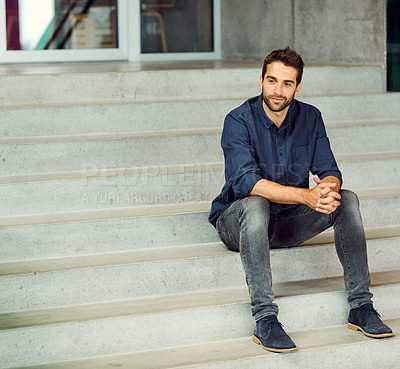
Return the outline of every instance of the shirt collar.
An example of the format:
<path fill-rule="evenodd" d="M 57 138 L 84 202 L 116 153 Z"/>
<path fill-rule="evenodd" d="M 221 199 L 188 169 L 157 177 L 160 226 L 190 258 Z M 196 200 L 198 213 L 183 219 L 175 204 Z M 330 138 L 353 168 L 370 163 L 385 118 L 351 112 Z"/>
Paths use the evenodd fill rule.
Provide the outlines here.
<path fill-rule="evenodd" d="M 259 96 L 257 101 L 258 113 L 260 120 L 265 124 L 267 128 L 276 127 L 275 123 L 271 121 L 265 112 L 265 111 L 263 107 L 263 101 L 262 92 Z M 293 99 L 292 103 L 290 105 L 288 112 L 282 125 L 279 129 L 283 129 L 286 128 L 291 125 L 293 121 L 296 114 L 297 106 L 297 100 Z"/>
<path fill-rule="evenodd" d="M 263 97 L 261 92 L 257 101 L 257 109 L 259 118 L 261 121 L 261 122 L 265 124 L 267 128 L 270 128 L 275 125 L 269 118 L 265 112 L 263 106 Z"/>

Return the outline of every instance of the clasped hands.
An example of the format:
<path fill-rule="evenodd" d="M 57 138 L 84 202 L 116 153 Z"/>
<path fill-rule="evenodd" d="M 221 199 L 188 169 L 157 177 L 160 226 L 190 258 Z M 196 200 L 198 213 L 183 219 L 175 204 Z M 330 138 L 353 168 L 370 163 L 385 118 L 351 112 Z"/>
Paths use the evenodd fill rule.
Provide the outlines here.
<path fill-rule="evenodd" d="M 313 209 L 317 211 L 325 214 L 329 214 L 334 212 L 340 204 L 341 195 L 333 189 L 338 185 L 336 183 L 330 182 L 322 182 L 318 176 L 314 174 L 313 178 L 317 186 L 310 190 L 310 195 L 309 206 Z"/>

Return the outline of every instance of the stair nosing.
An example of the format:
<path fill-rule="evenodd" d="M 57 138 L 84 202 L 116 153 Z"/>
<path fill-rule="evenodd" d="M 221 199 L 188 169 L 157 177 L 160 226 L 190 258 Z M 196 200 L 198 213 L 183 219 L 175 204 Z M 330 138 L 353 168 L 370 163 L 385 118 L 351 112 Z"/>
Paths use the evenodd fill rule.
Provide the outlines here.
<path fill-rule="evenodd" d="M 179 61 L 178 65 L 173 61 L 165 61 L 161 63 L 150 61 L 145 61 L 138 64 L 121 63 L 117 61 L 109 61 L 93 66 L 93 63 L 85 62 L 70 66 L 61 70 L 57 65 L 49 65 L 45 63 L 40 63 L 33 65 L 19 65 L 11 70 L 8 70 L 8 65 L 2 65 L 0 68 L 0 77 L 8 77 L 12 76 L 16 77 L 37 76 L 54 76 L 80 74 L 103 74 L 107 73 L 112 74 L 144 73 L 177 72 L 189 72 L 209 70 L 218 72 L 222 70 L 229 71 L 234 69 L 241 70 L 246 69 L 261 70 L 260 61 L 255 59 L 247 60 L 238 58 L 234 59 L 208 60 L 193 60 Z M 342 61 L 324 62 L 306 61 L 305 66 L 309 69 L 336 68 L 348 68 L 357 69 L 361 67 L 382 69 L 382 65 L 377 62 L 350 62 Z"/>
<path fill-rule="evenodd" d="M 142 205 L 138 206 L 109 209 L 100 209 L 76 211 L 61 213 L 49 213 L 25 215 L 21 216 L 0 217 L 0 228 L 54 224 L 77 222 L 88 222 L 93 221 L 155 216 L 162 216 L 176 214 L 184 214 L 201 212 L 202 213 L 210 211 L 211 201 L 199 201 L 195 202 L 172 203 L 153 205 Z M 400 194 L 400 186 L 394 187 L 363 189 L 355 190 L 361 200 L 390 197 L 398 197 Z"/>
<path fill-rule="evenodd" d="M 203 128 L 196 128 L 161 130 L 122 132 L 100 133 L 91 133 L 76 135 L 60 135 L 38 136 L 31 136 L 7 138 L 0 139 L 0 145 L 6 146 L 17 145 L 42 144 L 52 143 L 69 142 L 107 141 L 124 140 L 132 139 L 151 138 L 160 138 L 177 136 L 202 135 L 214 135 L 221 134 L 222 130 L 222 127 L 205 127 Z"/>
<path fill-rule="evenodd" d="M 133 207 L 127 207 L 123 208 L 91 210 L 62 213 L 54 213 L 36 214 L 24 216 L 17 216 L 0 218 L 0 228 L 27 226 L 50 224 L 57 224 L 64 223 L 119 219 L 155 216 L 164 216 L 168 215 L 209 212 L 211 205 L 209 201 L 202 202 L 193 202 L 175 203 L 156 205 L 144 205 Z"/>
<path fill-rule="evenodd" d="M 87 254 L 71 256 L 51 257 L 36 259 L 16 260 L 0 263 L 0 276 L 11 276 L 42 273 L 49 273 L 70 270 L 127 266 L 146 263 L 155 263 L 182 260 L 216 257 L 225 257 L 236 253 L 227 249 L 222 242 L 208 242 L 210 243 L 192 244 L 144 249 L 128 250 L 124 250 L 94 254 Z M 386 239 L 400 238 L 400 226 L 393 226 L 389 227 L 383 227 L 369 228 L 365 229 L 367 241 Z M 315 247 L 334 244 L 333 232 L 325 232 L 305 242 L 300 247 Z"/>
<path fill-rule="evenodd" d="M 400 158 L 400 151 L 388 151 L 386 152 L 376 152 L 360 153 L 340 154 L 336 154 L 335 157 L 336 158 L 338 162 L 347 162 L 370 161 L 394 159 Z"/>
<path fill-rule="evenodd" d="M 146 263 L 154 263 L 186 259 L 187 260 L 205 257 L 214 257 L 226 255 L 230 253 L 224 249 L 221 242 L 211 242 L 209 243 L 163 247 L 148 249 L 126 250 L 96 254 L 87 254 L 83 255 L 59 257 L 39 259 L 31 259 L 23 261 L 13 261 L 0 263 L 0 277 L 5 276 L 53 272 L 69 270 L 114 267 L 132 265 Z"/>
<path fill-rule="evenodd" d="M 167 99 L 159 99 L 155 100 L 149 98 L 145 100 L 118 100 L 78 102 L 67 101 L 50 103 L 46 102 L 23 104 L 18 103 L 13 105 L 0 105 L 0 110 L 12 110 L 54 108 L 66 108 L 92 106 L 117 105 L 126 105 L 149 104 L 162 103 L 166 104 L 171 103 L 176 103 L 214 101 L 245 101 L 250 97 L 247 95 L 236 95 L 232 96 L 225 96 L 223 97 L 219 96 L 210 98 L 210 96 L 204 97 L 179 98 Z M 400 95 L 399 93 L 393 92 L 388 93 L 387 91 L 372 91 L 364 92 L 358 91 L 360 92 L 349 92 L 341 93 L 335 92 L 331 94 L 325 92 L 321 94 L 306 94 L 298 96 L 298 100 L 302 100 L 303 97 L 307 98 L 336 97 L 367 96 L 389 96 Z M 254 96 L 258 95 L 254 92 Z"/>
<path fill-rule="evenodd" d="M 109 141 L 135 139 L 148 138 L 159 138 L 176 136 L 201 135 L 220 135 L 222 131 L 222 126 L 212 126 L 201 128 L 180 128 L 166 130 L 158 129 L 150 131 L 131 131 L 119 132 L 97 133 L 65 134 L 37 136 L 21 136 L 9 137 L 0 139 L 0 146 L 47 144 L 50 143 L 68 143 L 79 142 L 102 141 Z M 400 125 L 400 119 L 373 119 L 371 120 L 361 120 L 339 121 L 327 122 L 325 125 L 327 129 L 347 128 L 356 127 L 365 127 L 389 125 Z"/>
<path fill-rule="evenodd" d="M 51 173 L 35 173 L 6 176 L 0 176 L 0 185 L 8 185 L 24 183 L 39 182 L 61 181 L 68 180 L 79 180 L 83 178 L 87 178 L 92 174 L 96 178 L 105 178 L 110 176 L 117 177 L 124 177 L 141 175 L 142 176 L 158 174 L 163 171 L 169 174 L 177 174 L 186 173 L 188 167 L 193 167 L 191 172 L 224 171 L 224 162 L 222 161 L 203 163 L 205 162 L 181 164 L 150 165 L 132 168 L 113 168 L 112 174 L 108 168 L 99 168 L 93 171 L 88 170 L 70 171 Z M 400 158 L 400 151 L 387 151 L 383 152 L 374 152 L 355 154 L 339 154 L 335 155 L 338 162 L 352 162 L 375 161 L 380 161 L 396 159 Z"/>
<path fill-rule="evenodd" d="M 187 173 L 189 167 L 191 169 L 191 173 L 195 173 L 213 171 L 222 171 L 224 167 L 223 162 L 200 162 L 198 163 L 155 165 L 141 166 L 129 168 L 112 168 L 112 170 L 105 168 L 100 168 L 93 170 L 86 170 L 51 173 L 44 173 L 9 176 L 7 177 L 0 177 L 0 185 L 7 185 L 36 182 L 49 182 L 69 180 L 78 180 L 92 178 L 99 179 L 97 178 L 143 176 L 148 176 L 168 174 L 180 174 Z"/>
<path fill-rule="evenodd" d="M 66 324 L 77 321 L 88 321 L 159 314 L 195 309 L 210 308 L 250 303 L 247 287 L 243 284 L 242 286 L 163 295 L 144 297 L 134 299 L 92 303 L 82 305 L 68 306 L 4 313 L 0 314 L 0 330 L 11 330 L 54 325 Z M 330 293 L 344 293 L 343 276 L 295 281 L 274 284 L 275 298 L 279 300 L 302 296 L 316 295 Z M 389 286 L 400 286 L 400 269 L 390 271 L 371 273 L 371 289 L 382 288 Z M 30 319 L 30 323 L 24 323 L 24 319 Z M 53 313 L 53 319 L 49 318 Z M 36 323 L 32 322 L 36 318 Z"/>
<path fill-rule="evenodd" d="M 247 336 L 223 341 L 208 342 L 194 345 L 185 345 L 150 351 L 135 352 L 102 356 L 84 359 L 80 359 L 21 368 L 10 368 L 14 369 L 70 369 L 74 368 L 87 369 L 106 369 L 113 365 L 123 368 L 132 368 L 133 362 L 136 369 L 155 369 L 202 368 L 232 362 L 237 363 L 243 360 L 261 359 L 270 357 L 277 358 L 277 354 L 262 349 L 252 342 L 252 337 Z M 300 349 L 296 352 L 285 354 L 298 361 L 298 355 L 306 354 L 311 351 L 318 351 L 320 357 L 325 357 L 324 350 L 331 350 L 335 347 L 343 347 L 355 345 L 376 345 L 383 344 L 383 341 L 372 340 L 359 333 L 353 332 L 347 328 L 345 324 L 312 330 L 291 332 L 290 335 L 297 344 Z M 396 331 L 400 331 L 400 318 L 396 318 L 384 321 Z M 400 335 L 396 335 L 389 340 L 400 340 Z M 266 360 L 263 367 L 269 365 Z"/>

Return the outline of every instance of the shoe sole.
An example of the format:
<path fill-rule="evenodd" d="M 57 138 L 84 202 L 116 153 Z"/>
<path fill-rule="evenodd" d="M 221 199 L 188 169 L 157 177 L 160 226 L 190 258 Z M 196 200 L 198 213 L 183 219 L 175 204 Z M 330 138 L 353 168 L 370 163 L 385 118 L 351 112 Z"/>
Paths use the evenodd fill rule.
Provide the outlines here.
<path fill-rule="evenodd" d="M 366 336 L 372 338 L 382 338 L 391 337 L 395 335 L 392 333 L 376 334 L 372 334 L 365 331 L 359 326 L 349 323 L 348 324 L 348 328 L 355 331 L 360 331 Z"/>
<path fill-rule="evenodd" d="M 298 350 L 297 349 L 297 347 L 286 349 L 279 349 L 267 347 L 263 345 L 259 339 L 255 336 L 253 336 L 253 342 L 261 346 L 263 349 L 271 352 L 280 353 L 294 351 Z"/>

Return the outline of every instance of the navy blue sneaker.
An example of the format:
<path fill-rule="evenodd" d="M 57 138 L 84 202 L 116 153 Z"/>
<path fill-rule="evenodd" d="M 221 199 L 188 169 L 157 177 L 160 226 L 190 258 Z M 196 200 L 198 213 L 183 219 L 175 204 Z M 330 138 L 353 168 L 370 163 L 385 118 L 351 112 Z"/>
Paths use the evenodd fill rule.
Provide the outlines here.
<path fill-rule="evenodd" d="M 253 341 L 258 344 L 264 349 L 270 351 L 279 353 L 293 351 L 297 350 L 297 347 L 291 339 L 285 332 L 281 323 L 277 319 L 276 315 L 271 315 L 262 319 L 257 322 L 253 337 Z"/>
<path fill-rule="evenodd" d="M 394 335 L 391 329 L 381 321 L 379 313 L 373 308 L 372 304 L 364 304 L 364 305 L 350 310 L 348 321 L 348 328 L 357 331 L 361 331 L 365 335 L 372 338 L 382 338 L 394 336 Z"/>

